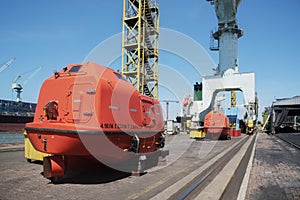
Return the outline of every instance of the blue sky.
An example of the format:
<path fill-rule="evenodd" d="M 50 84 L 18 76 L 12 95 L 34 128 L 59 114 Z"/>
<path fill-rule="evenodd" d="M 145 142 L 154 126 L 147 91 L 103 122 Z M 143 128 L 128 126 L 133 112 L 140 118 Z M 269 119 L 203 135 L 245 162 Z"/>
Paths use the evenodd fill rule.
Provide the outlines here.
<path fill-rule="evenodd" d="M 44 66 L 25 86 L 22 96 L 24 101 L 37 101 L 38 93 L 43 80 L 52 75 L 52 71 L 72 63 L 82 62 L 91 51 L 100 43 L 112 36 L 121 32 L 122 28 L 122 16 L 123 0 L 108 1 L 90 0 L 85 1 L 81 0 L 2 0 L 0 3 L 2 10 L 0 14 L 0 64 L 4 63 L 12 57 L 16 58 L 15 62 L 9 67 L 0 73 L 0 81 L 1 85 L 0 98 L 12 99 L 11 84 L 18 74 L 23 74 L 21 82 L 27 79 L 32 71 L 38 67 Z M 292 97 L 300 94 L 299 63 L 300 28 L 299 24 L 300 14 L 300 0 L 289 0 L 285 1 L 279 0 L 266 1 L 252 0 L 244 0 L 238 10 L 238 21 L 245 33 L 239 41 L 239 72 L 256 72 L 256 89 L 258 93 L 260 106 L 263 107 L 271 104 L 274 98 Z M 173 29 L 186 35 L 198 42 L 210 55 L 216 64 L 218 62 L 218 53 L 209 51 L 209 32 L 217 26 L 217 20 L 212 6 L 204 0 L 159 0 L 162 28 Z M 174 60 L 167 56 L 162 56 L 159 63 L 174 67 L 177 71 L 189 74 L 181 64 L 185 61 L 179 61 L 174 65 Z M 179 111 L 178 105 L 173 104 L 171 107 L 174 117 Z M 161 92 L 161 99 L 172 99 L 175 97 L 168 97 L 167 93 Z M 197 81 L 197 77 L 191 75 L 189 80 L 192 84 Z M 122 66 L 111 66 L 119 70 Z"/>

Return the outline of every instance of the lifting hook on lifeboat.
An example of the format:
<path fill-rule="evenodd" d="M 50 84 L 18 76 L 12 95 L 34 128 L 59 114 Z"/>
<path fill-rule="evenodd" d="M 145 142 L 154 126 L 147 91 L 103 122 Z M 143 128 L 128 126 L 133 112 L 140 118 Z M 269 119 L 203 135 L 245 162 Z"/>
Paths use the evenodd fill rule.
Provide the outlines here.
<path fill-rule="evenodd" d="M 160 148 L 164 148 L 165 144 L 165 136 L 161 135 L 159 138 L 158 147 Z"/>
<path fill-rule="evenodd" d="M 137 153 L 139 152 L 140 140 L 136 134 L 134 135 L 136 136 L 133 136 L 130 142 L 130 144 L 129 151 L 132 152 Z"/>

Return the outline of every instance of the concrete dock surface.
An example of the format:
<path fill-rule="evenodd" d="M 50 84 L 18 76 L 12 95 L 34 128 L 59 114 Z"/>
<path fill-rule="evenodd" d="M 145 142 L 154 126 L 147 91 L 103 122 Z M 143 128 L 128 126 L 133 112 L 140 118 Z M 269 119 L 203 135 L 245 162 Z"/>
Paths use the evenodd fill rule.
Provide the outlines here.
<path fill-rule="evenodd" d="M 204 143 L 198 142 L 193 144 L 185 133 L 174 136 L 170 136 L 172 139 L 172 146 L 174 154 L 170 154 L 170 159 L 174 160 L 179 159 L 175 154 L 182 154 L 183 152 L 193 150 L 187 156 L 182 164 L 170 165 L 170 168 L 156 171 L 151 170 L 145 175 L 141 177 L 131 177 L 126 174 L 117 174 L 113 171 L 108 171 L 104 173 L 87 174 L 88 177 L 75 181 L 69 181 L 59 184 L 54 184 L 50 182 L 41 175 L 42 167 L 41 163 L 27 163 L 24 157 L 24 148 L 23 144 L 10 144 L 0 145 L 0 191 L 1 195 L 0 199 L 22 199 L 26 198 L 37 199 L 80 199 L 84 198 L 105 199 L 117 198 L 138 199 L 145 199 L 149 197 L 149 188 L 153 189 L 155 184 L 164 186 L 165 178 L 169 175 L 171 176 L 180 172 L 177 170 L 181 169 L 180 173 L 185 173 L 188 162 L 193 165 L 194 154 L 198 158 L 208 146 L 204 148 L 203 144 L 210 145 L 210 141 Z M 247 180 L 245 199 L 250 200 L 255 199 L 300 199 L 300 151 L 277 138 L 273 135 L 269 135 L 265 133 L 258 133 L 256 141 L 254 155 L 248 181 Z M 220 153 L 221 147 L 224 148 L 224 144 L 234 142 L 235 138 L 233 141 L 224 141 L 217 143 L 211 156 L 216 156 L 218 151 Z M 279 136 L 299 142 L 300 134 L 283 134 Z M 142 187 L 148 192 L 148 196 L 143 196 Z M 187 150 L 187 146 L 190 146 L 190 150 Z M 171 168 L 178 165 L 178 167 L 173 169 Z M 184 143 L 189 145 L 182 146 Z M 136 193 L 141 195 L 132 195 Z M 169 179 L 177 179 L 175 177 Z M 171 184 L 167 182 L 165 184 Z M 207 158 L 212 159 L 213 157 Z"/>

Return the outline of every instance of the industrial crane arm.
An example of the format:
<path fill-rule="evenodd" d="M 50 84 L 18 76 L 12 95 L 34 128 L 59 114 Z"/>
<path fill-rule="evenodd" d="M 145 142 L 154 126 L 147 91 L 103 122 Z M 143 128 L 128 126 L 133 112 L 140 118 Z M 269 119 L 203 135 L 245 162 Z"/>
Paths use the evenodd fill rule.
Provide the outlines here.
<path fill-rule="evenodd" d="M 175 100 L 163 100 L 160 102 L 166 102 L 167 103 L 172 102 L 179 103 L 179 101 Z"/>
<path fill-rule="evenodd" d="M 14 62 L 15 58 L 12 58 L 9 60 L 4 64 L 0 67 L 0 73 L 6 69 L 8 67 Z"/>
<path fill-rule="evenodd" d="M 37 68 L 36 68 L 33 73 L 31 73 L 29 77 L 23 82 L 23 86 L 25 86 L 28 82 L 29 81 L 42 69 L 42 66 L 41 66 Z"/>
<path fill-rule="evenodd" d="M 175 100 L 161 100 L 161 102 L 165 102 L 166 104 L 166 119 L 168 122 L 168 116 L 169 108 L 169 104 L 170 102 L 179 103 L 179 101 Z"/>
<path fill-rule="evenodd" d="M 16 78 L 14 79 L 13 83 L 14 83 L 18 82 L 21 77 L 21 74 L 18 74 Z"/>

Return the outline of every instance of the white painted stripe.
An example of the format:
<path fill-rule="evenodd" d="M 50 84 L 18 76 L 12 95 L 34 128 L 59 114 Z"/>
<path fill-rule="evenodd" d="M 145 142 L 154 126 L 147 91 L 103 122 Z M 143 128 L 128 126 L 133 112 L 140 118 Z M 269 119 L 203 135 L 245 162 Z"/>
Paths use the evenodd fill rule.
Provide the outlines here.
<path fill-rule="evenodd" d="M 113 106 L 111 105 L 107 107 L 110 109 L 118 110 L 120 108 L 117 106 Z"/>
<path fill-rule="evenodd" d="M 95 94 L 96 92 L 96 90 L 94 89 L 89 89 L 88 91 L 87 89 L 87 94 Z"/>
<path fill-rule="evenodd" d="M 85 111 L 84 114 L 86 116 L 92 116 L 93 114 L 93 112 L 91 111 Z"/>
<path fill-rule="evenodd" d="M 254 157 L 256 146 L 257 140 L 259 136 L 260 132 L 259 134 L 258 132 L 253 146 L 252 152 L 250 158 L 248 162 L 248 165 L 242 182 L 237 199 L 238 200 L 243 200 L 245 199 L 248 187 L 249 181 L 250 176 L 253 163 Z"/>
<path fill-rule="evenodd" d="M 137 110 L 132 108 L 129 110 L 132 112 L 137 112 Z"/>

